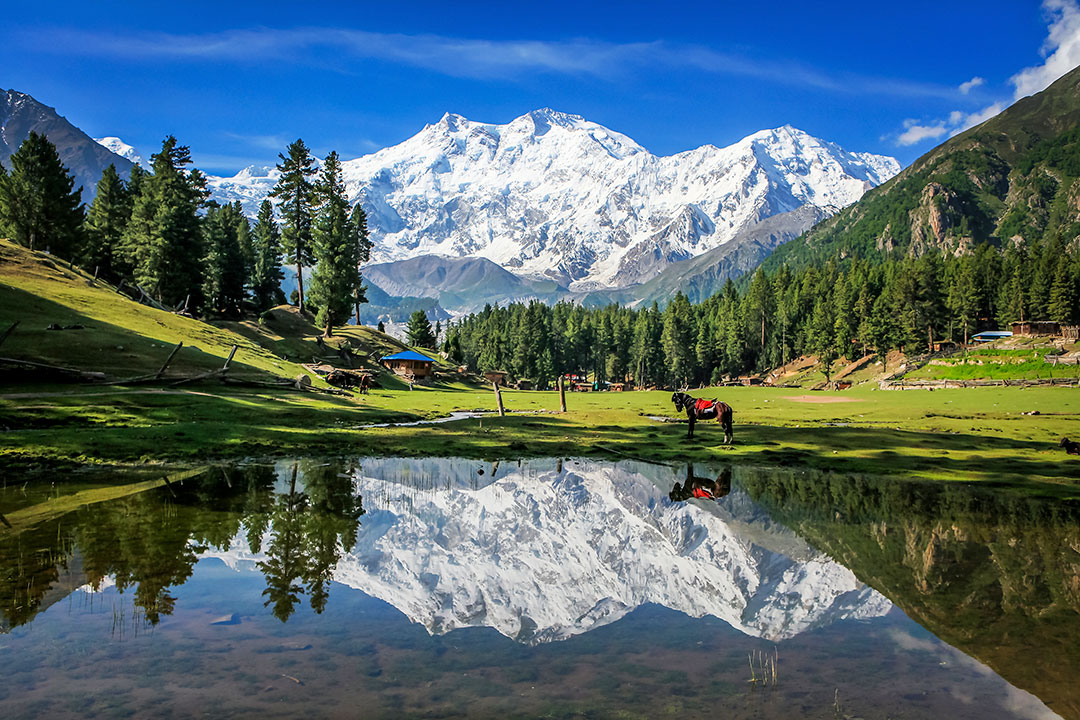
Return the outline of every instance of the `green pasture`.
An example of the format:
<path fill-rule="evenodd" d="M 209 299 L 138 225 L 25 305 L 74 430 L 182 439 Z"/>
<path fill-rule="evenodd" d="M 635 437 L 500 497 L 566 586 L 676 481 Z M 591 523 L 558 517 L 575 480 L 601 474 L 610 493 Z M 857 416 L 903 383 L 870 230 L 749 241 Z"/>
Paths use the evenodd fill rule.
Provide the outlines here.
<path fill-rule="evenodd" d="M 33 392 L 0 391 L 0 463 L 12 468 L 33 465 L 196 462 L 225 458 L 348 455 L 453 455 L 492 459 L 531 456 L 596 456 L 679 463 L 690 460 L 906 476 L 941 481 L 970 481 L 1062 497 L 1079 497 L 1080 457 L 1066 455 L 1058 445 L 1062 436 L 1080 437 L 1080 393 L 1070 388 L 989 388 L 925 391 L 885 391 L 863 387 L 838 393 L 766 388 L 709 388 L 694 394 L 725 399 L 735 409 L 735 443 L 724 447 L 722 430 L 715 422 L 698 424 L 695 440 L 687 440 L 666 392 L 567 393 L 567 413 L 559 413 L 557 392 L 503 390 L 506 418 L 493 415 L 432 425 L 368 427 L 372 424 L 441 417 L 455 411 L 495 411 L 494 393 L 465 386 L 377 391 L 353 398 L 208 387 L 171 391 L 113 389 L 106 392 L 54 387 Z"/>
<path fill-rule="evenodd" d="M 665 462 L 713 461 L 980 482 L 1058 496 L 1077 496 L 1080 457 L 1066 455 L 1057 444 L 1063 436 L 1080 439 L 1080 390 L 1072 388 L 991 388 L 927 391 L 882 391 L 872 381 L 843 392 L 814 392 L 800 388 L 706 388 L 692 394 L 722 398 L 735 408 L 735 444 L 727 448 L 717 423 L 700 424 L 695 439 L 689 442 L 666 392 L 567 393 L 567 413 L 561 413 L 555 392 L 503 390 L 507 417 L 487 416 L 434 425 L 371 427 L 375 425 L 444 417 L 455 411 L 495 411 L 492 389 L 448 380 L 412 389 L 386 372 L 379 376 L 380 387 L 369 395 L 346 397 L 285 390 L 225 386 L 214 380 L 179 386 L 67 384 L 21 371 L 0 375 L 0 466 L 6 477 L 27 466 L 189 463 L 248 457 L 355 455 L 455 455 L 482 458 L 591 455 Z M 17 320 L 21 323 L 0 348 L 0 356 L 103 372 L 115 379 L 156 372 L 177 342 L 185 343 L 169 371 L 183 376 L 220 367 L 233 345 L 238 347 L 230 375 L 250 379 L 292 378 L 307 372 L 298 362 L 322 361 L 347 344 L 356 363 L 375 370 L 378 357 L 406 346 L 370 328 L 339 328 L 331 340 L 320 343 L 310 320 L 289 308 L 278 308 L 259 319 L 213 325 L 134 303 L 103 283 L 46 256 L 0 240 L 0 332 Z M 971 352 L 966 360 L 980 358 L 1018 369 L 1045 350 Z M 852 379 L 871 378 L 881 367 L 867 364 Z M 824 377 L 813 366 L 801 378 L 809 385 Z M 934 365 L 927 368 L 962 369 L 981 365 Z M 47 330 L 50 324 L 83 329 Z"/>

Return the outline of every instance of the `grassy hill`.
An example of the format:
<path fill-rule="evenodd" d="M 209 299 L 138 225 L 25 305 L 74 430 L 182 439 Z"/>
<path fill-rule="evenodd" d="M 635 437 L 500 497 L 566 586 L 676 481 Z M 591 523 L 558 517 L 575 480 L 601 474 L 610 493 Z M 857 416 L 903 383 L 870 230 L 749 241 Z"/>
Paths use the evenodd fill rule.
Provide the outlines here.
<path fill-rule="evenodd" d="M 239 377 L 277 377 L 294 378 L 306 371 L 296 363 L 285 360 L 252 339 L 223 328 L 140 304 L 117 292 L 115 288 L 44 253 L 32 252 L 7 240 L 0 240 L 0 328 L 5 329 L 17 320 L 20 324 L 0 348 L 1 356 L 104 373 L 111 378 L 123 378 L 157 371 L 178 342 L 185 343 L 170 367 L 170 374 L 189 374 L 221 367 L 234 344 L 238 349 L 231 367 Z M 48 330 L 54 325 L 66 328 L 82 325 L 82 329 Z"/>
<path fill-rule="evenodd" d="M 106 374 L 109 379 L 121 379 L 156 372 L 179 341 L 184 343 L 168 370 L 168 376 L 189 375 L 222 367 L 234 344 L 238 349 L 231 365 L 232 376 L 251 379 L 279 377 L 292 379 L 308 372 L 300 363 L 323 363 L 349 367 L 338 351 L 346 348 L 355 367 L 376 373 L 385 387 L 405 386 L 377 363 L 381 357 L 410 348 L 388 335 L 366 326 L 337 328 L 334 337 L 320 344 L 318 338 L 322 333 L 309 318 L 288 305 L 272 309 L 257 320 L 224 321 L 213 324 L 163 311 L 131 300 L 114 287 L 44 253 L 34 252 L 6 240 L 0 240 L 0 333 L 16 321 L 19 325 L 0 347 L 0 356 Z M 440 370 L 449 372 L 453 368 L 433 353 Z M 33 377 L 21 370 L 16 378 L 23 382 Z"/>

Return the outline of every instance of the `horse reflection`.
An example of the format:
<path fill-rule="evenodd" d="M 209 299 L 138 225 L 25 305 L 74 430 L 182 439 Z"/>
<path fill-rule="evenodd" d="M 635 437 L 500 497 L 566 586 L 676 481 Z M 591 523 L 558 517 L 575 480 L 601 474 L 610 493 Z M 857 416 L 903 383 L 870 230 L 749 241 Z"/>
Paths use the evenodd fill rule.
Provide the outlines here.
<path fill-rule="evenodd" d="M 679 502 L 688 500 L 692 498 L 698 498 L 719 500 L 729 494 L 731 490 L 731 481 L 732 471 L 730 467 L 724 468 L 715 480 L 709 478 L 694 476 L 692 464 L 687 464 L 687 478 L 684 484 L 676 483 L 669 493 L 669 497 L 672 501 Z"/>

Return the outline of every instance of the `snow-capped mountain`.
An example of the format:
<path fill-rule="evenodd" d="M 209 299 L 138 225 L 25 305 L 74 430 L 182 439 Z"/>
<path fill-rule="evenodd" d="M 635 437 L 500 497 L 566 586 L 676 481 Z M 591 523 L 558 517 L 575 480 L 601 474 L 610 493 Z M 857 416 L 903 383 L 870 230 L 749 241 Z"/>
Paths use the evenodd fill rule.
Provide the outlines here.
<path fill-rule="evenodd" d="M 574 290 L 624 286 L 648 280 L 669 264 L 716 248 L 762 219 L 809 205 L 832 212 L 857 200 L 868 189 L 896 174 L 901 169 L 896 159 L 865 153 L 852 153 L 789 126 L 757 132 L 724 149 L 708 145 L 671 156 L 655 156 L 628 137 L 577 116 L 541 108 L 502 125 L 475 122 L 451 113 L 398 145 L 342 163 L 350 198 L 363 202 L 374 241 L 373 262 L 387 262 L 428 254 L 456 257 L 484 257 L 517 274 L 552 279 Z M 233 178 L 214 178 L 210 184 L 220 202 L 242 201 L 250 214 L 273 181 L 271 171 L 250 168 Z"/>
<path fill-rule="evenodd" d="M 506 636 L 531 643 L 561 640 L 615 621 L 644 604 L 656 603 L 695 617 L 715 615 L 748 635 L 778 640 L 843 619 L 882 616 L 892 607 L 887 599 L 857 581 L 850 571 L 811 549 L 789 530 L 778 527 L 738 489 L 721 502 L 672 503 L 666 495 L 673 483 L 686 477 L 673 469 L 629 462 L 532 460 L 493 466 L 464 459 L 367 459 L 355 479 L 366 509 L 357 543 L 339 562 L 333 580 L 388 602 L 435 634 L 463 627 L 490 626 Z M 250 568 L 263 557 L 251 553 L 241 533 L 228 551 L 206 553 L 236 568 Z"/>
<path fill-rule="evenodd" d="M 262 201 L 268 197 L 281 174 L 273 164 L 269 166 L 251 166 L 228 178 L 208 175 L 207 182 L 212 198 L 224 204 L 239 201 L 247 215 L 252 218 L 256 217 Z"/>
<path fill-rule="evenodd" d="M 149 164 L 134 147 L 126 143 L 118 137 L 111 136 L 100 138 L 93 138 L 97 143 L 114 153 L 147 170 L 151 169 Z"/>

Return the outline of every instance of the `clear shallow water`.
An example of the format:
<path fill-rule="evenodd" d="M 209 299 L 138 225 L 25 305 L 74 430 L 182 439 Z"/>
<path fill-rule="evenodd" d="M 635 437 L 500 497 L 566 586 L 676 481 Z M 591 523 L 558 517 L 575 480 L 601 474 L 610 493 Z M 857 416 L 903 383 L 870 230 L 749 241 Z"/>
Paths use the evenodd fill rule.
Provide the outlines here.
<path fill-rule="evenodd" d="M 101 502 L 85 478 L 63 492 L 36 484 L 0 490 L 0 572 L 0 654 L 0 716 L 326 716 L 715 717 L 1077 717 L 1079 539 L 1075 514 L 1064 508 L 923 485 L 734 470 L 729 493 L 720 468 L 694 467 L 690 478 L 720 498 L 671 501 L 669 491 L 688 482 L 687 468 L 552 459 L 496 464 L 456 459 L 367 459 L 344 463 L 313 462 L 207 469 L 143 490 Z"/>

